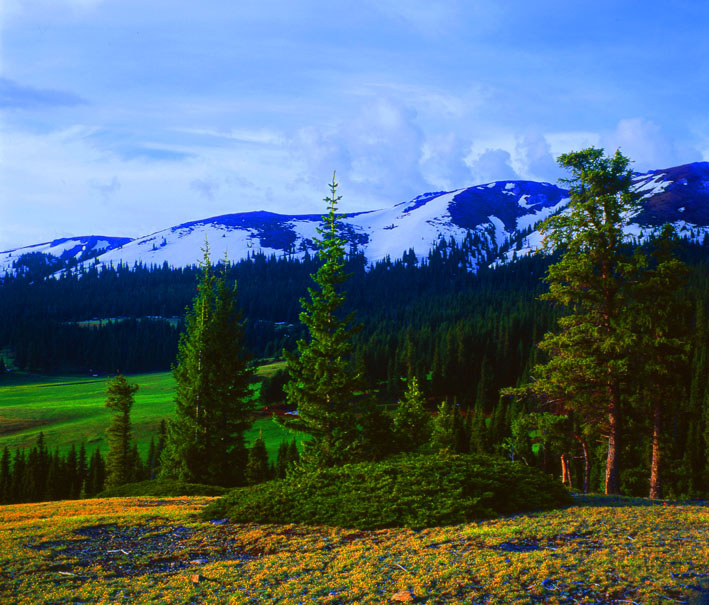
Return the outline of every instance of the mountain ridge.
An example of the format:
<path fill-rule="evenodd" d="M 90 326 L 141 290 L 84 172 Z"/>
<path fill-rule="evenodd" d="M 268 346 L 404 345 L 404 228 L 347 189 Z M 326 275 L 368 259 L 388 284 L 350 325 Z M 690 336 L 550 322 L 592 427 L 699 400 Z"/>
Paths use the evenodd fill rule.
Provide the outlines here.
<path fill-rule="evenodd" d="M 431 248 L 442 238 L 462 241 L 468 236 L 472 268 L 508 259 L 514 253 L 525 254 L 541 246 L 541 235 L 533 228 L 553 212 L 562 211 L 568 200 L 568 190 L 549 183 L 525 180 L 486 183 L 449 191 L 428 192 L 386 208 L 341 215 L 341 235 L 349 248 L 363 252 L 369 264 L 388 258 L 397 259 L 412 249 L 419 260 L 425 259 Z M 214 257 L 238 261 L 254 254 L 302 256 L 315 253 L 314 239 L 323 217 L 319 214 L 292 215 L 260 210 L 220 215 L 183 223 L 137 238 L 94 236 L 65 238 L 0 252 L 0 274 L 13 272 L 17 259 L 23 255 L 36 252 L 85 265 L 126 264 L 189 266 L 198 262 L 206 238 Z M 642 209 L 631 219 L 627 234 L 641 240 L 659 226 L 669 222 L 675 224 L 681 235 L 693 239 L 703 238 L 709 231 L 709 162 L 699 162 L 634 174 L 634 188 L 642 197 Z"/>

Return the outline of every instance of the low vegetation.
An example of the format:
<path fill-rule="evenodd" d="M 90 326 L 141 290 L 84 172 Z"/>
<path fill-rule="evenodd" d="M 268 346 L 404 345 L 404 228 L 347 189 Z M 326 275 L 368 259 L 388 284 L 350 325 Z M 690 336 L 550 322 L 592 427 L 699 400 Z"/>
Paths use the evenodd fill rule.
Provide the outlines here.
<path fill-rule="evenodd" d="M 140 482 L 128 483 L 107 489 L 102 492 L 97 496 L 101 498 L 118 497 L 137 497 L 142 496 L 167 497 L 192 496 L 220 496 L 225 494 L 229 490 L 218 486 L 189 483 L 178 481 L 156 480 L 149 480 Z"/>
<path fill-rule="evenodd" d="M 472 520 L 525 511 L 548 509 L 570 503 L 570 497 L 563 486 L 537 470 L 516 463 L 484 457 L 455 455 L 406 455 L 374 463 L 359 463 L 290 474 L 285 480 L 269 482 L 246 488 L 239 488 L 207 507 L 203 515 L 207 519 L 226 517 L 239 523 L 301 523 L 367 529 L 401 526 L 415 528 L 458 524 Z"/>
<path fill-rule="evenodd" d="M 393 529 L 370 531 L 301 525 L 214 524 L 197 519 L 209 498 L 120 498 L 0 506 L 0 602 L 25 604 L 91 602 L 229 603 L 294 605 L 300 603 L 387 603 L 395 595 L 409 594 L 415 603 L 659 603 L 686 602 L 705 595 L 709 569 L 709 509 L 703 506 L 663 502 L 648 507 L 649 502 L 592 497 L 565 509 L 421 530 Z"/>

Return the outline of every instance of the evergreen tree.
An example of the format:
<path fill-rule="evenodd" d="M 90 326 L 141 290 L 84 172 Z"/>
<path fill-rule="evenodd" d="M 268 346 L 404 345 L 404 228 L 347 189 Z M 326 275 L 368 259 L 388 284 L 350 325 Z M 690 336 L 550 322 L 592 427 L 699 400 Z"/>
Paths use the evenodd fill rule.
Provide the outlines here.
<path fill-rule="evenodd" d="M 105 480 L 106 478 L 106 467 L 105 462 L 98 448 L 96 448 L 90 459 L 85 492 L 86 497 L 93 497 L 104 489 Z"/>
<path fill-rule="evenodd" d="M 416 451 L 430 440 L 432 427 L 431 416 L 425 408 L 425 398 L 419 387 L 418 378 L 412 377 L 409 381 L 404 396 L 399 402 L 394 412 L 392 426 L 398 451 Z"/>
<path fill-rule="evenodd" d="M 251 485 L 263 482 L 270 479 L 270 471 L 267 450 L 261 433 L 249 451 L 248 461 L 246 467 L 246 482 Z"/>
<path fill-rule="evenodd" d="M 435 450 L 442 451 L 448 451 L 452 453 L 458 452 L 458 448 L 463 441 L 461 433 L 464 433 L 462 420 L 456 404 L 452 403 L 448 400 L 445 400 L 438 405 L 437 413 L 434 417 L 432 422 L 431 443 Z"/>
<path fill-rule="evenodd" d="M 12 479 L 11 468 L 11 460 L 10 451 L 6 445 L 3 449 L 2 457 L 0 459 L 0 502 L 5 504 L 10 503 Z"/>
<path fill-rule="evenodd" d="M 289 465 L 288 454 L 288 442 L 284 440 L 280 443 L 275 467 L 275 476 L 278 480 L 286 477 L 287 471 Z"/>
<path fill-rule="evenodd" d="M 652 441 L 649 498 L 663 498 L 662 480 L 663 464 L 662 446 L 665 417 L 685 395 L 684 377 L 687 373 L 689 346 L 689 304 L 683 295 L 688 271 L 686 265 L 675 257 L 671 248 L 676 235 L 672 227 L 667 224 L 653 243 L 650 258 L 646 259 L 644 254 L 638 253 L 640 266 L 643 272 L 636 288 L 636 299 L 632 315 L 638 340 L 637 370 L 635 376 L 640 385 L 642 399 L 649 404 L 644 410 L 652 418 Z M 690 430 L 697 433 L 700 418 L 696 418 Z"/>
<path fill-rule="evenodd" d="M 617 151 L 613 157 L 606 157 L 601 149 L 590 148 L 559 156 L 560 165 L 571 170 L 573 178 L 565 180 L 570 186 L 570 203 L 567 211 L 549 218 L 542 225 L 546 248 L 562 252 L 561 260 L 549 267 L 547 279 L 551 289 L 542 297 L 563 306 L 568 312 L 559 321 L 559 332 L 545 334 L 540 346 L 550 358 L 547 363 L 536 368 L 537 382 L 533 383 L 533 390 L 564 401 L 567 407 L 595 413 L 597 418 L 604 414 L 608 439 L 605 484 L 605 493 L 612 494 L 620 493 L 620 440 L 623 415 L 622 394 L 627 375 L 630 352 L 634 343 L 627 316 L 628 304 L 631 298 L 632 263 L 623 231 L 630 212 L 637 207 L 637 195 L 631 191 L 632 172 L 629 168 L 629 160 Z"/>
<path fill-rule="evenodd" d="M 106 406 L 115 412 L 107 432 L 108 450 L 106 465 L 106 487 L 117 487 L 132 480 L 134 467 L 134 462 L 131 444 L 131 430 L 130 411 L 134 402 L 134 395 L 138 388 L 138 384 L 130 384 L 123 376 L 119 375 L 108 382 Z"/>
<path fill-rule="evenodd" d="M 293 465 L 297 465 L 300 461 L 300 454 L 295 438 L 290 443 L 288 447 L 287 458 L 287 468 L 291 468 Z"/>
<path fill-rule="evenodd" d="M 86 484 L 88 476 L 88 469 L 89 471 L 86 449 L 85 444 L 82 440 L 78 454 L 77 465 L 77 482 L 79 486 L 79 498 L 86 498 Z"/>
<path fill-rule="evenodd" d="M 186 481 L 231 486 L 243 483 L 247 453 L 243 435 L 252 423 L 248 384 L 253 374 L 243 340 L 243 322 L 237 306 L 236 287 L 229 289 L 223 277 L 216 277 L 210 260 L 208 245 L 205 245 L 201 279 L 191 308 L 187 313 L 185 331 L 181 334 L 176 365 L 173 370 L 176 383 L 176 417 L 169 424 L 167 444 L 161 459 L 161 474 Z"/>
<path fill-rule="evenodd" d="M 300 321 L 309 329 L 309 341 L 301 339 L 297 342 L 298 355 L 293 355 L 284 351 L 287 359 L 290 379 L 285 388 L 288 402 L 298 407 L 298 418 L 285 421 L 286 426 L 310 435 L 306 451 L 314 463 L 321 465 L 339 464 L 367 456 L 369 452 L 362 451 L 365 437 L 360 421 L 362 415 L 370 411 L 366 401 L 355 397 L 356 392 L 362 390 L 364 385 L 362 377 L 352 363 L 352 338 L 359 328 L 351 325 L 353 314 L 342 317 L 341 310 L 346 297 L 341 289 L 348 276 L 344 270 L 344 242 L 338 234 L 337 205 L 342 196 L 336 196 L 337 184 L 333 175 L 329 196 L 325 198 L 329 214 L 323 217 L 324 226 L 318 229 L 319 239 L 315 240 L 322 265 L 312 277 L 318 287 L 309 289 L 310 300 L 300 299 L 304 310 L 300 315 Z"/>

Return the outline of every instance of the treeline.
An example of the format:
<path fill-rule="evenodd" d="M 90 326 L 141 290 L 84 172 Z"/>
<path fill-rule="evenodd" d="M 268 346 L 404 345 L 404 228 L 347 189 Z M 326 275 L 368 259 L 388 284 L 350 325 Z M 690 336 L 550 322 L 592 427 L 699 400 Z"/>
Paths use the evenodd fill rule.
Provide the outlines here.
<path fill-rule="evenodd" d="M 355 310 L 363 329 L 353 337 L 353 356 L 381 403 L 391 403 L 401 397 L 408 379 L 417 375 L 430 413 L 444 400 L 460 415 L 456 451 L 473 450 L 520 457 L 548 471 L 559 473 L 559 452 L 552 430 L 521 445 L 514 427 L 533 410 L 525 404 L 499 397 L 499 389 L 524 384 L 540 355 L 537 344 L 565 310 L 538 300 L 550 259 L 536 254 L 502 266 L 471 273 L 471 249 L 452 241 L 441 241 L 422 262 L 411 253 L 396 261 L 385 260 L 368 269 L 361 254 L 347 256 L 344 312 Z M 136 371 L 167 368 L 174 361 L 180 324 L 158 319 L 140 319 L 152 315 L 179 316 L 194 296 L 199 273 L 193 268 L 172 270 L 165 266 L 149 269 L 144 267 L 91 269 L 78 276 L 33 280 L 27 275 L 5 279 L 0 291 L 0 347 L 11 345 L 19 361 L 32 346 L 41 362 L 34 366 L 27 361 L 23 367 L 45 371 L 52 367 L 50 359 L 70 360 L 74 370 L 103 369 L 96 361 L 104 357 L 106 370 Z M 700 245 L 682 242 L 677 255 L 691 267 L 685 295 L 691 303 L 692 340 L 688 367 L 665 431 L 666 494 L 702 496 L 709 494 L 709 403 L 707 311 L 709 307 L 709 240 Z M 228 284 L 237 279 L 239 303 L 246 315 L 245 343 L 255 357 L 278 355 L 283 348 L 291 350 L 304 329 L 297 322 L 300 303 L 319 264 L 314 258 L 297 259 L 256 256 L 226 268 Z M 649 434 L 649 416 L 630 410 L 622 434 L 624 466 L 621 481 L 623 493 L 646 495 L 649 442 L 636 436 Z M 591 489 L 600 489 L 606 444 L 600 434 L 587 443 L 591 460 Z M 583 485 L 584 462 L 579 443 L 570 449 L 570 469 L 573 485 Z M 80 327 L 73 322 L 106 316 L 128 318 L 94 328 Z M 268 384 L 269 401 L 282 400 L 282 384 Z M 96 340 L 92 350 L 82 338 Z M 104 338 L 115 329 L 114 338 Z"/>
<path fill-rule="evenodd" d="M 63 455 L 57 449 L 50 451 L 46 445 L 44 434 L 40 432 L 36 443 L 31 449 L 19 448 L 13 452 L 6 446 L 0 456 L 0 504 L 7 504 L 92 498 L 102 493 L 107 486 L 107 460 L 97 447 L 89 456 L 85 443 L 81 443 L 78 449 L 74 445 Z M 299 453 L 295 440 L 285 441 L 280 444 L 275 461 L 269 461 L 263 438 L 258 438 L 250 448 L 246 468 L 246 483 L 254 484 L 277 478 L 284 478 L 289 468 L 299 460 Z M 163 422 L 157 438 L 151 439 L 149 450 L 145 458 L 141 458 L 134 443 L 130 450 L 130 464 L 126 482 L 139 482 L 158 478 L 160 474 L 160 459 L 165 446 L 165 423 Z"/>

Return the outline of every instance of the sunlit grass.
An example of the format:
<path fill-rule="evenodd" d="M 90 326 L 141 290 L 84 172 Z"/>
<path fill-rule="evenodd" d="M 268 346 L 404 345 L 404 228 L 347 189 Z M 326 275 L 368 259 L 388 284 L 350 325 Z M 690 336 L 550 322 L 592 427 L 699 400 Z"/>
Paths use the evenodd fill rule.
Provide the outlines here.
<path fill-rule="evenodd" d="M 0 506 L 0 602 L 43 603 L 144 601 L 149 602 L 320 603 L 385 603 L 396 591 L 409 590 L 419 602 L 434 603 L 646 603 L 683 602 L 695 591 L 687 587 L 706 581 L 709 570 L 709 508 L 696 506 L 574 506 L 568 509 L 418 531 L 395 529 L 368 532 L 296 525 L 218 525 L 198 521 L 198 514 L 209 498 L 130 498 Z M 105 556 L 88 560 L 81 553 L 92 544 L 81 530 L 98 526 L 136 531 L 142 538 L 126 544 L 92 542 Z M 147 540 L 153 550 L 140 547 Z M 112 551 L 120 546 L 127 554 Z"/>
<path fill-rule="evenodd" d="M 0 387 L 0 446 L 31 448 L 35 445 L 39 431 L 43 431 L 49 448 L 58 447 L 63 454 L 73 444 L 78 447 L 83 440 L 90 452 L 97 447 L 106 453 L 105 431 L 110 422 L 111 412 L 105 407 L 107 378 L 87 376 L 58 376 L 52 377 L 18 373 L 9 383 Z M 160 421 L 169 418 L 174 412 L 175 382 L 170 372 L 129 375 L 128 380 L 139 385 L 131 415 L 134 434 L 142 456 L 146 455 L 151 437 L 157 437 Z M 246 436 L 250 444 L 262 430 L 269 454 L 274 457 L 281 440 L 294 437 L 267 418 L 258 418 Z M 266 376 L 285 366 L 284 362 L 273 362 L 259 368 L 258 373 Z"/>

